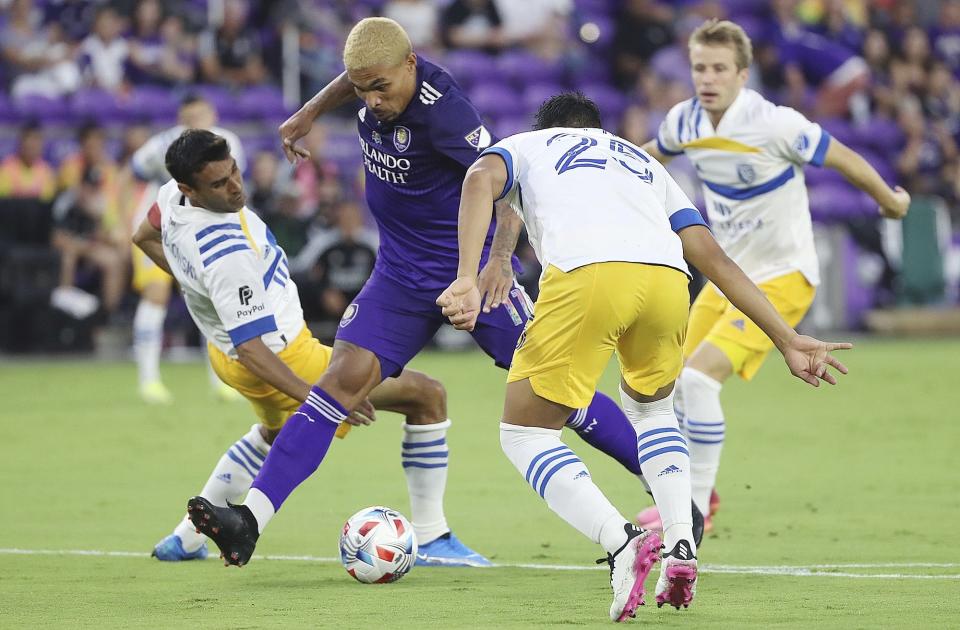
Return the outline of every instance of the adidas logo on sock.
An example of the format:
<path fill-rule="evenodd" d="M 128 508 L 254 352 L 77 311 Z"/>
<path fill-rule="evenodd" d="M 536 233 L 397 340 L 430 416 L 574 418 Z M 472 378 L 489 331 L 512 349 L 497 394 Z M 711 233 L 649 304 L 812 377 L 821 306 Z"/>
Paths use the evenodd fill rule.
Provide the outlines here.
<path fill-rule="evenodd" d="M 682 472 L 680 468 L 675 465 L 670 465 L 661 471 L 657 476 L 660 477 L 671 474 Z"/>
<path fill-rule="evenodd" d="M 231 483 L 232 479 L 232 477 L 230 473 L 222 473 L 216 476 L 216 478 L 226 483 Z"/>
<path fill-rule="evenodd" d="M 583 470 L 574 476 L 574 480 L 582 478 L 588 478 L 590 477 L 589 473 L 585 470 Z"/>

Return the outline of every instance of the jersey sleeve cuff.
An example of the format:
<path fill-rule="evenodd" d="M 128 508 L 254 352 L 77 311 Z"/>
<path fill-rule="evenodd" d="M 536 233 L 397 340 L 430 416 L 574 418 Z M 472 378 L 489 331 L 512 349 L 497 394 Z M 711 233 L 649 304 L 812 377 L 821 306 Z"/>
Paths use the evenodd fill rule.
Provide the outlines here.
<path fill-rule="evenodd" d="M 698 210 L 694 208 L 683 208 L 673 213 L 669 218 L 671 229 L 675 232 L 679 232 L 683 229 L 691 226 L 698 225 L 708 227 Z"/>
<path fill-rule="evenodd" d="M 661 154 L 671 156 L 676 156 L 681 155 L 684 151 L 674 151 L 666 148 L 658 135 L 656 141 L 658 150 Z"/>
<path fill-rule="evenodd" d="M 249 340 L 267 333 L 277 331 L 278 329 L 273 315 L 269 315 L 247 323 L 227 331 L 235 348 Z"/>
<path fill-rule="evenodd" d="M 501 147 L 494 146 L 486 149 L 481 153 L 480 157 L 487 155 L 498 155 L 504 161 L 507 172 L 507 180 L 502 191 L 494 201 L 502 199 L 512 188 L 514 184 L 513 157 L 509 151 Z"/>
<path fill-rule="evenodd" d="M 825 156 L 832 138 L 830 134 L 826 130 L 822 130 L 820 140 L 809 162 L 812 165 L 819 167 L 823 166 Z"/>

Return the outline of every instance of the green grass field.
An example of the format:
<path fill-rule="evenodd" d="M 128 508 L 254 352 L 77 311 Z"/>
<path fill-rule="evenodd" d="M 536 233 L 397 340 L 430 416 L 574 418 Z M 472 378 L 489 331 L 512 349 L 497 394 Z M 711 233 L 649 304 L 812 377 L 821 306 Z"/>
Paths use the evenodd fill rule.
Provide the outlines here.
<path fill-rule="evenodd" d="M 29 361 L 0 363 L 3 447 L 0 463 L 0 627 L 351 627 L 450 628 L 608 625 L 609 589 L 606 572 L 591 565 L 602 552 L 551 513 L 500 452 L 497 433 L 504 375 L 478 354 L 425 354 L 413 365 L 442 379 L 449 390 L 451 467 L 447 495 L 448 520 L 462 540 L 502 564 L 576 565 L 587 570 L 509 567 L 482 570 L 419 568 L 395 584 L 370 586 L 355 583 L 334 560 L 342 520 L 364 505 L 385 504 L 406 512 L 408 506 L 398 450 L 401 432 L 397 418 L 383 413 L 374 427 L 357 429 L 335 446 L 317 474 L 296 491 L 265 534 L 249 567 L 227 570 L 216 560 L 167 565 L 146 557 L 153 544 L 171 530 L 221 454 L 253 421 L 246 404 L 218 404 L 209 395 L 202 365 L 164 365 L 163 374 L 178 400 L 171 408 L 145 408 L 136 397 L 133 365 L 81 361 Z M 885 342 L 867 340 L 843 357 L 852 371 L 838 387 L 815 390 L 790 377 L 778 360 L 770 360 L 752 384 L 732 383 L 723 393 L 729 432 L 719 486 L 722 503 L 715 530 L 700 549 L 702 572 L 697 599 L 688 611 L 642 607 L 632 625 L 708 628 L 960 628 L 960 548 L 950 527 L 960 521 L 960 487 L 956 450 L 960 440 L 960 340 Z M 614 502 L 628 517 L 649 503 L 638 482 L 571 433 L 566 438 Z M 125 555 L 25 554 L 13 550 L 132 552 Z M 616 392 L 616 374 L 609 370 L 602 389 Z"/>

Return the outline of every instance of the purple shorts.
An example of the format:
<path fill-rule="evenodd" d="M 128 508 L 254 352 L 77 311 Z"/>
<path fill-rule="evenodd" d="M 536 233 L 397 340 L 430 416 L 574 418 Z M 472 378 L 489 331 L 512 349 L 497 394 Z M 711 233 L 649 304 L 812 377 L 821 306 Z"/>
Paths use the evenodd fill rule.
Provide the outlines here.
<path fill-rule="evenodd" d="M 347 308 L 339 325 L 336 339 L 348 342 L 373 352 L 379 359 L 382 379 L 398 375 L 406 364 L 431 340 L 441 325 L 447 323 L 435 301 L 441 291 L 433 290 L 417 290 L 405 287 L 375 271 L 355 299 Z M 474 330 L 470 333 L 483 351 L 495 360 L 495 364 L 505 369 L 509 368 L 519 338 L 532 314 L 532 302 L 522 287 L 515 280 L 509 301 L 488 313 L 481 313 Z"/>

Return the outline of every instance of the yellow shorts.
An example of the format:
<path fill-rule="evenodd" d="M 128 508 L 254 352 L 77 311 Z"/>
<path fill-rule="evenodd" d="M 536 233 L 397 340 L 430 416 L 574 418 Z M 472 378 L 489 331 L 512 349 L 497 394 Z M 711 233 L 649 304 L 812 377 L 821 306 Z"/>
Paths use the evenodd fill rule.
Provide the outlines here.
<path fill-rule="evenodd" d="M 676 380 L 682 367 L 682 349 L 688 314 L 689 296 L 687 275 L 670 267 L 622 262 L 606 262 L 587 265 L 566 273 L 550 265 L 541 281 L 541 291 L 534 308 L 534 316 L 521 336 L 507 382 L 529 379 L 534 392 L 541 397 L 572 408 L 583 408 L 589 404 L 611 355 L 616 350 L 624 379 L 636 392 L 649 395 Z"/>
<path fill-rule="evenodd" d="M 141 292 L 148 284 L 157 283 L 164 283 L 168 285 L 172 283 L 173 278 L 162 269 L 155 264 L 151 259 L 138 248 L 132 248 L 133 267 L 132 286 L 137 292 Z"/>
<path fill-rule="evenodd" d="M 271 429 L 280 429 L 290 414 L 300 406 L 300 402 L 269 385 L 253 374 L 237 360 L 232 359 L 208 342 L 210 362 L 215 372 L 222 381 L 235 389 L 248 399 L 264 425 Z M 290 345 L 277 355 L 295 374 L 308 383 L 315 383 L 329 365 L 332 349 L 322 344 L 313 336 L 305 324 L 302 330 Z"/>
<path fill-rule="evenodd" d="M 773 346 L 772 342 L 760 328 L 731 304 L 711 283 L 702 288 L 691 309 L 690 321 L 684 348 L 684 358 L 689 357 L 702 341 L 706 341 L 719 348 L 729 359 L 735 372 L 748 381 L 755 375 Z M 800 272 L 794 272 L 760 283 L 758 287 L 788 324 L 795 327 L 808 311 L 813 301 L 816 290 Z"/>

